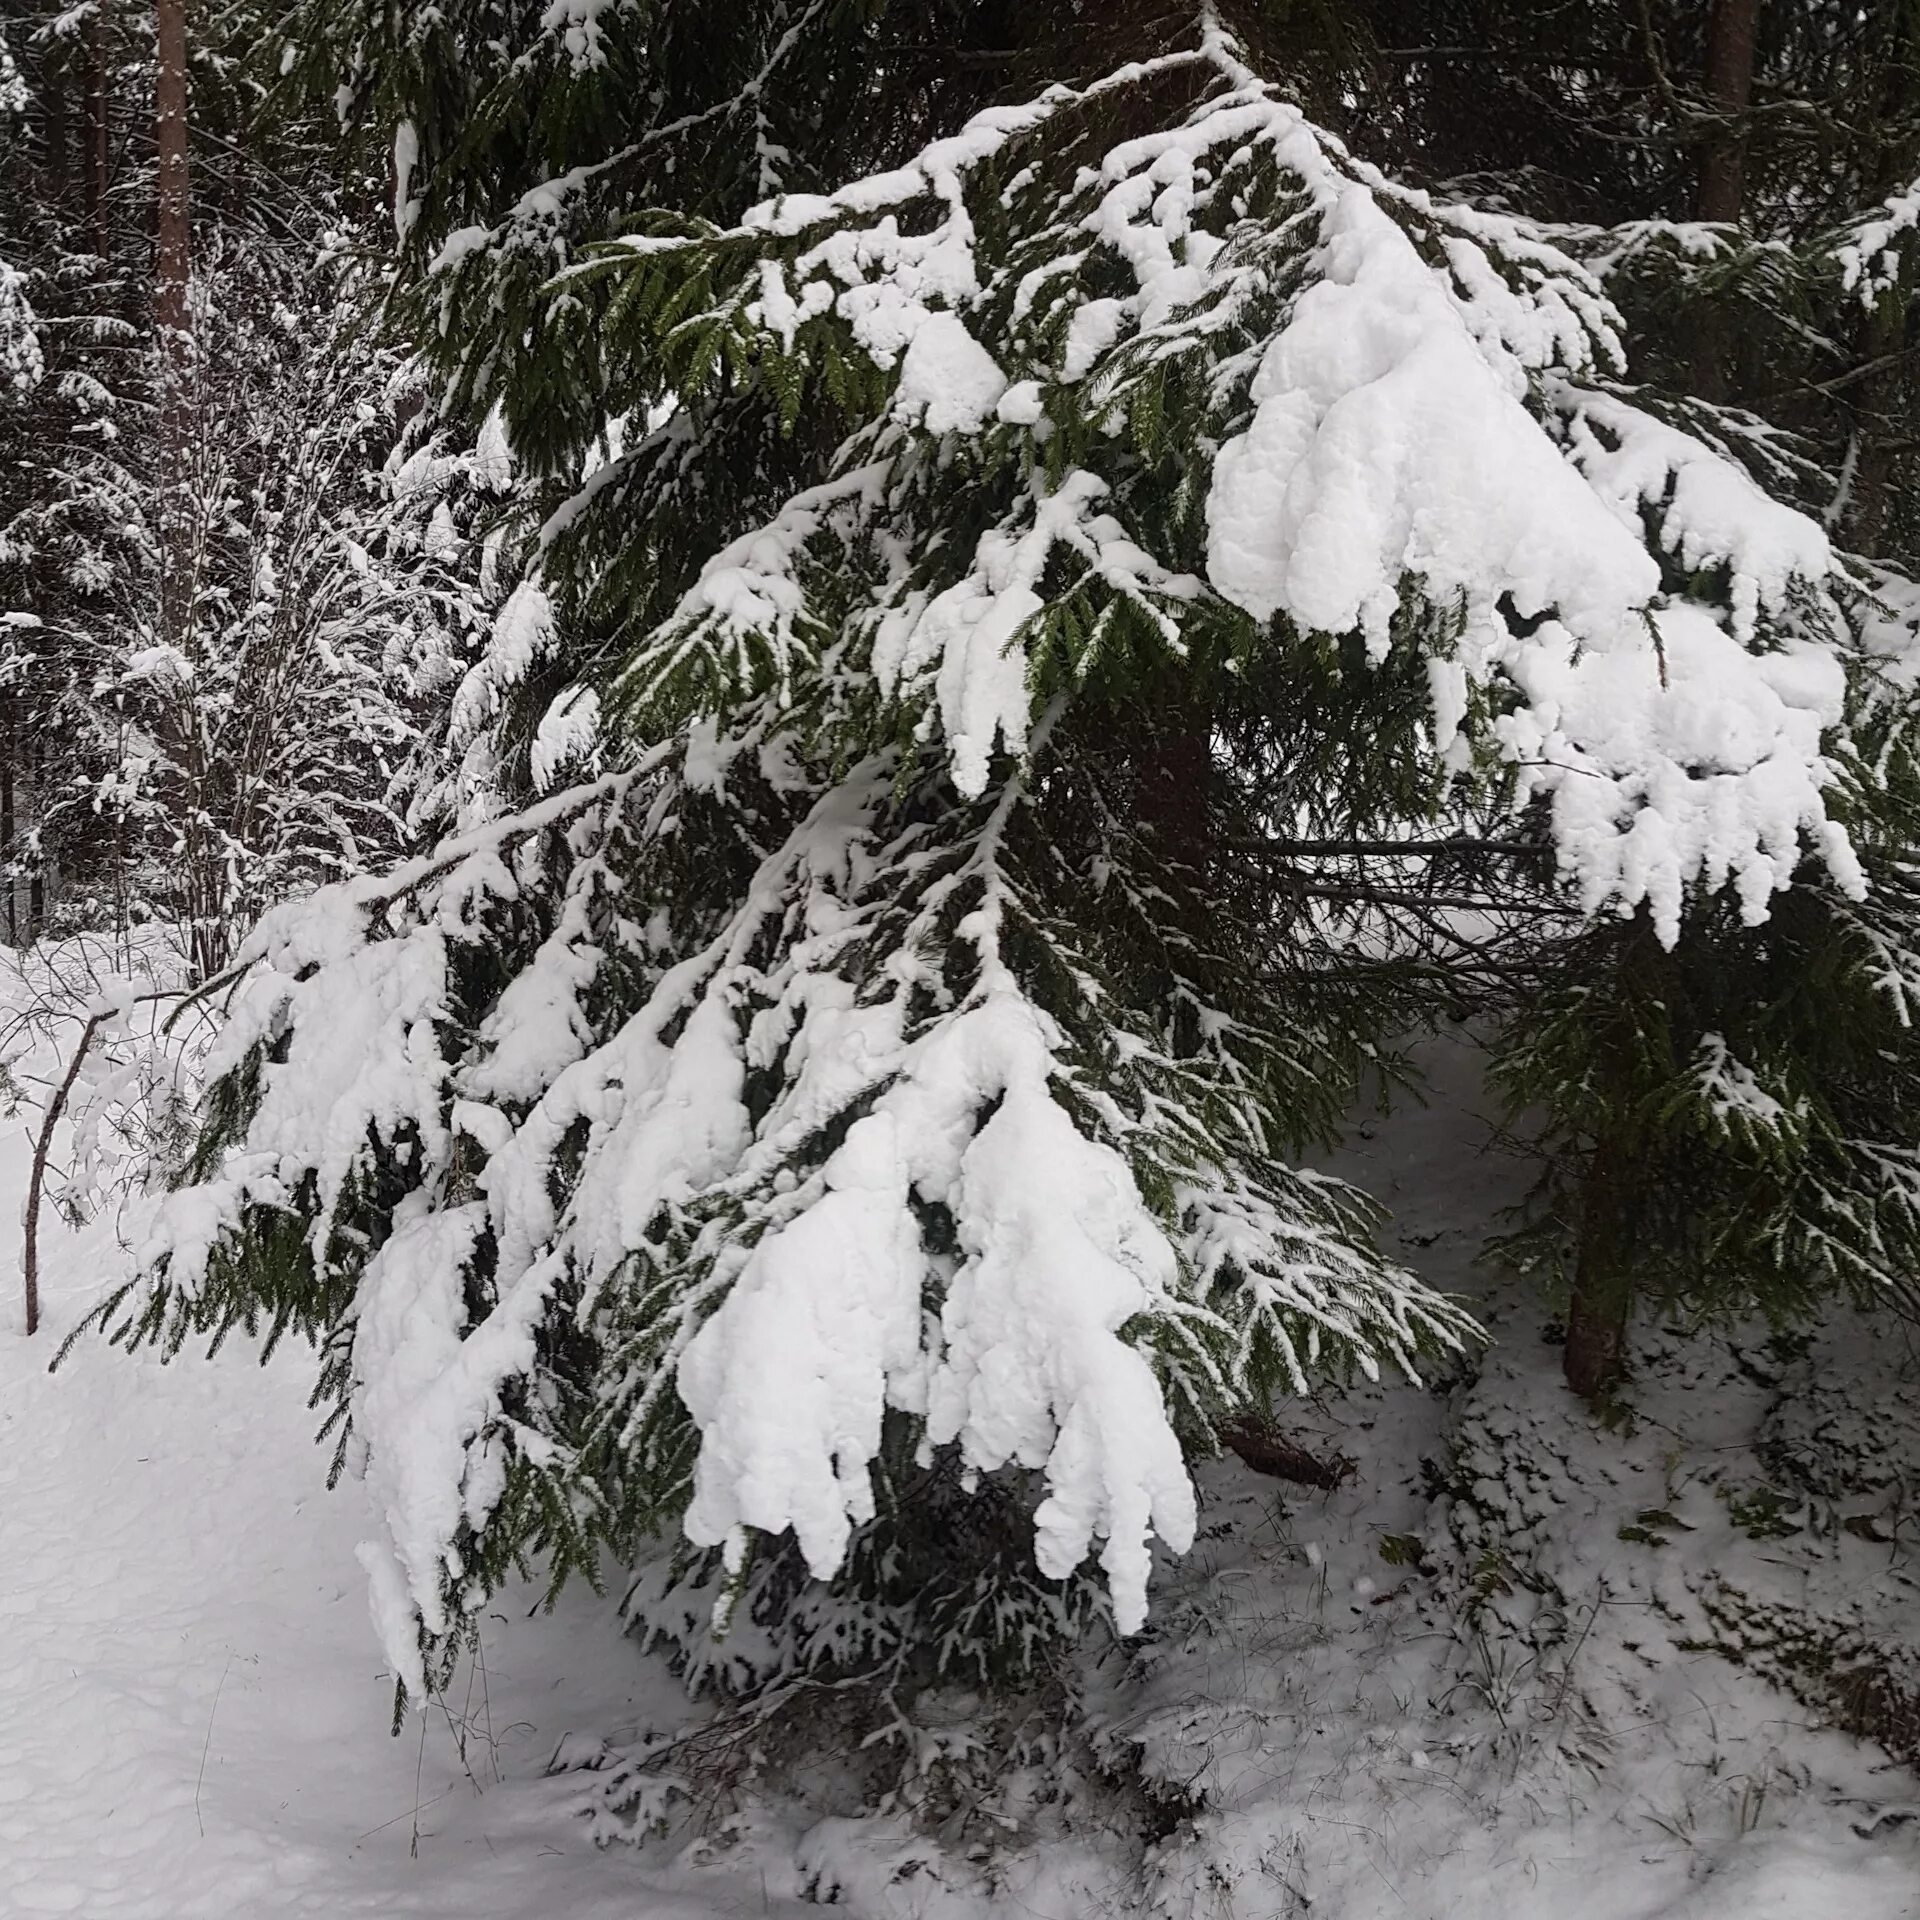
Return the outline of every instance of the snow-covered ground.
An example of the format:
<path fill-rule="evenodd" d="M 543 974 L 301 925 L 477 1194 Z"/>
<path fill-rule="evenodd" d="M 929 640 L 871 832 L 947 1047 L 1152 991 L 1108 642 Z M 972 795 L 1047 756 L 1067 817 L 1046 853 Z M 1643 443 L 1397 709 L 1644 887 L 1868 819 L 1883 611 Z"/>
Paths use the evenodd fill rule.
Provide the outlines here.
<path fill-rule="evenodd" d="M 393 1682 L 379 1659 L 354 1546 L 368 1530 L 359 1490 L 324 1491 L 324 1454 L 313 1446 L 306 1354 L 284 1353 L 264 1369 L 238 1347 L 209 1365 L 187 1356 L 168 1368 L 87 1342 L 50 1378 L 45 1364 L 110 1264 L 70 1244 L 58 1264 L 47 1326 L 31 1347 L 21 1336 L 9 1262 L 7 1331 L 0 1335 L 0 1914 L 72 1913 L 90 1920 L 193 1920 L 220 1915 L 444 1915 L 476 1920 L 542 1915 L 687 1917 L 744 1910 L 715 1897 L 675 1899 L 629 1850 L 597 1851 L 545 1763 L 565 1734 L 635 1715 L 642 1687 L 678 1691 L 638 1661 L 590 1594 L 568 1597 L 553 1617 L 525 1618 L 534 1594 L 486 1619 L 486 1669 L 439 1714 L 388 1738 Z M 22 1154 L 6 1143 L 0 1206 L 17 1218 Z"/>
<path fill-rule="evenodd" d="M 1920 1913 L 1920 1781 L 1881 1749 L 1825 1727 L 1832 1697 L 1794 1699 L 1758 1673 L 1779 1650 L 1765 1614 L 1818 1625 L 1837 1670 L 1887 1651 L 1908 1705 L 1920 1699 L 1920 1421 L 1911 1412 L 1915 1349 L 1891 1329 L 1842 1320 L 1803 1353 L 1764 1340 L 1641 1333 L 1630 1420 L 1614 1429 L 1579 1416 L 1561 1383 L 1545 1315 L 1524 1288 L 1490 1279 L 1474 1256 L 1524 1180 L 1516 1163 L 1486 1150 L 1472 1053 L 1463 1046 L 1432 1053 L 1434 1101 L 1364 1130 L 1343 1169 L 1394 1207 L 1397 1248 L 1438 1285 L 1473 1295 L 1495 1341 L 1483 1360 L 1425 1391 L 1363 1388 L 1296 1416 L 1304 1437 L 1356 1459 L 1358 1475 L 1334 1496 L 1304 1496 L 1215 1468 L 1208 1544 L 1162 1593 L 1163 1637 L 1137 1658 L 1114 1703 L 1153 1771 L 1205 1805 L 1165 1852 L 1173 1913 L 1207 1915 L 1206 1886 L 1232 1884 L 1235 1916 L 1444 1920 L 1907 1920 Z M 1754 1610 L 1738 1660 L 1702 1644 L 1733 1642 L 1732 1595 Z M 1823 1464 L 1831 1477 L 1820 1498 L 1798 1498 Z"/>
<path fill-rule="evenodd" d="M 22 1336 L 17 1233 L 30 1165 L 30 1102 L 0 1135 L 0 1511 L 0 1915 L 77 1914 L 84 1920 L 189 1920 L 418 1915 L 503 1920 L 552 1914 L 674 1920 L 772 1907 L 734 1905 L 725 1888 L 676 1898 L 629 1849 L 597 1850 L 572 1808 L 578 1794 L 544 1767 L 566 1735 L 641 1715 L 649 1687 L 664 1711 L 683 1711 L 678 1686 L 637 1658 L 590 1592 L 566 1596 L 552 1617 L 537 1612 L 537 1590 L 495 1608 L 484 1621 L 484 1663 L 441 1711 L 389 1738 L 394 1679 L 382 1667 L 354 1546 L 371 1530 L 359 1488 L 325 1491 L 326 1452 L 313 1444 L 310 1354 L 285 1350 L 265 1367 L 239 1343 L 208 1364 L 190 1350 L 169 1366 L 83 1338 L 57 1373 L 47 1368 L 68 1332 L 125 1266 L 111 1218 L 75 1235 L 44 1213 L 45 1324 L 31 1343 Z M 50 1048 L 26 1062 L 44 1079 Z"/>
<path fill-rule="evenodd" d="M 11 1239 L 0 1272 L 0 1913 L 178 1920 L 223 1914 L 659 1920 L 813 1911 L 817 1902 L 888 1920 L 1074 1920 L 1106 1912 L 1338 1920 L 1910 1920 L 1920 1915 L 1920 1795 L 1913 1775 L 1766 1681 L 1763 1633 L 1743 1666 L 1695 1645 L 1714 1588 L 1838 1617 L 1856 1646 L 1920 1648 L 1911 1485 L 1833 1495 L 1841 1529 L 1756 1498 L 1743 1478 L 1758 1460 L 1830 1458 L 1833 1424 L 1750 1353 L 1716 1342 L 1653 1346 L 1632 1431 L 1606 1434 L 1569 1419 L 1533 1312 L 1475 1276 L 1469 1259 L 1515 1175 L 1482 1153 L 1458 1061 L 1436 1107 L 1391 1120 L 1354 1144 L 1354 1169 L 1397 1208 L 1405 1248 L 1444 1286 L 1477 1290 L 1502 1342 L 1474 1380 L 1363 1391 L 1289 1414 L 1303 1438 L 1353 1454 L 1361 1472 L 1336 1495 L 1305 1494 L 1224 1463 L 1209 1470 L 1202 1542 L 1164 1581 L 1152 1636 L 1089 1667 L 1089 1708 L 1109 1761 L 1139 1764 L 1169 1797 L 1140 1897 L 1139 1803 L 1094 1781 L 1051 1801 L 1011 1774 L 926 1845 L 898 1817 L 850 1820 L 823 1786 L 717 1811 L 644 1848 L 593 1844 L 593 1772 L 547 1773 L 551 1756 L 687 1713 L 674 1683 L 616 1632 L 609 1603 L 576 1591 L 546 1616 L 532 1591 L 486 1615 L 483 1658 L 434 1713 L 387 1737 L 394 1680 L 381 1664 L 354 1550 L 369 1524 L 357 1487 L 325 1492 L 304 1351 L 159 1362 L 83 1341 L 56 1375 L 46 1362 L 120 1264 L 110 1225 L 54 1236 L 43 1334 L 22 1338 Z M 1904 1353 L 1854 1334 L 1830 1355 L 1776 1355 L 1777 1368 L 1878 1364 L 1888 1447 L 1912 1440 Z M 21 1132 L 0 1140 L 0 1218 L 18 1218 L 28 1149 Z M 1448 1597 L 1478 1578 L 1487 1604 L 1480 1626 L 1460 1630 Z"/>

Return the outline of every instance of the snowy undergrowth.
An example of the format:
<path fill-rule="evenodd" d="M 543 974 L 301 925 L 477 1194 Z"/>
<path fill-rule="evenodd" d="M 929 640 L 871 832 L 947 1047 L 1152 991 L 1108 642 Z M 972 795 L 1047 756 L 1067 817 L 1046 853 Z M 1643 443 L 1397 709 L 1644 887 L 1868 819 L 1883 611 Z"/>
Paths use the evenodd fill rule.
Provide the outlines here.
<path fill-rule="evenodd" d="M 1427 1386 L 1365 1385 L 1283 1410 L 1296 1438 L 1356 1463 L 1346 1486 L 1326 1496 L 1260 1479 L 1231 1459 L 1206 1471 L 1197 1545 L 1161 1571 L 1154 1621 L 1141 1639 L 1089 1650 L 1058 1691 L 995 1706 L 961 1695 L 921 1696 L 883 1754 L 833 1761 L 831 1691 L 787 1701 L 788 1715 L 575 1749 L 582 1805 L 603 1838 L 658 1823 L 643 1851 L 697 1877 L 762 1861 L 772 1887 L 879 1920 L 1099 1912 L 1372 1920 L 1382 1915 L 1701 1920 L 1750 1911 L 1803 1920 L 1843 1911 L 1888 1920 L 1920 1912 L 1920 1817 L 1910 1719 L 1920 1673 L 1920 1422 L 1909 1408 L 1920 1359 L 1891 1326 L 1839 1319 L 1801 1339 L 1649 1333 L 1618 1416 L 1586 1421 L 1571 1411 L 1548 1318 L 1523 1287 L 1482 1273 L 1474 1256 L 1523 1172 L 1485 1149 L 1469 1052 L 1444 1048 L 1435 1104 L 1363 1129 L 1349 1167 L 1394 1202 L 1401 1252 L 1433 1281 L 1475 1296 L 1496 1337 L 1486 1356 Z"/>
<path fill-rule="evenodd" d="M 66 1081 L 62 1123 L 50 1144 L 45 1205 L 72 1225 L 84 1222 L 132 1192 L 165 1179 L 183 1159 L 202 1061 L 220 1025 L 216 1008 L 185 1002 L 188 972 L 182 943 L 170 927 L 156 922 L 116 938 L 78 932 L 11 952 L 0 948 L 0 1124 L 35 1133 L 54 1093 Z"/>
<path fill-rule="evenodd" d="M 0 1342 L 0 1612 L 0 1878 L 16 1911 L 176 1917 L 222 1909 L 295 1914 L 782 1914 L 829 1905 L 877 1920 L 1096 1915 L 1547 1920 L 1911 1919 L 1920 1882 L 1920 1798 L 1911 1772 L 1843 1724 L 1902 1738 L 1887 1703 L 1912 1699 L 1920 1618 L 1912 1565 L 1920 1458 L 1910 1352 L 1883 1329 L 1837 1322 L 1802 1342 L 1649 1338 L 1619 1423 L 1572 1421 L 1541 1313 L 1516 1286 L 1489 1283 L 1472 1258 L 1521 1171 L 1481 1150 L 1470 1055 L 1443 1051 L 1433 1104 L 1363 1127 L 1344 1166 L 1394 1205 L 1399 1253 L 1433 1282 L 1472 1295 L 1497 1338 L 1487 1357 L 1423 1388 L 1377 1385 L 1286 1407 L 1288 1432 L 1357 1466 L 1329 1496 L 1258 1478 L 1231 1459 L 1203 1471 L 1197 1546 L 1159 1569 L 1154 1626 L 1124 1648 L 1094 1645 L 1058 1685 L 1003 1704 L 951 1692 L 906 1699 L 892 1740 L 850 1752 L 832 1687 L 799 1688 L 757 1723 L 692 1707 L 583 1589 L 551 1620 L 519 1589 L 487 1610 L 477 1668 L 392 1741 L 383 1738 L 392 1682 L 367 1619 L 352 1548 L 374 1525 L 361 1488 L 323 1496 L 300 1355 L 169 1368 L 89 1346 L 49 1378 L 50 1347 L 120 1273 L 147 1200 L 50 1239 L 49 1343 Z M 24 1189 L 24 1133 L 0 1141 L 0 1184 Z"/>

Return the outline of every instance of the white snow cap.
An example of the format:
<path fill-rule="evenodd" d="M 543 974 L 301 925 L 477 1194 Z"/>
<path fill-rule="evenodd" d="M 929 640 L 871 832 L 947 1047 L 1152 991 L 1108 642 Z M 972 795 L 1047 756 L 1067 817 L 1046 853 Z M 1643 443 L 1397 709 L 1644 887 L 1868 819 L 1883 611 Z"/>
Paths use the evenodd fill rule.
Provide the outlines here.
<path fill-rule="evenodd" d="M 824 1168 L 822 1196 L 755 1247 L 721 1306 L 690 1343 L 679 1368 L 680 1394 L 703 1431 L 687 1537 L 708 1546 L 737 1541 L 742 1528 L 795 1532 L 811 1569 L 823 1579 L 838 1570 L 854 1525 L 873 1516 L 870 1471 L 886 1406 L 925 1412 L 929 1445 L 956 1444 L 967 1468 L 989 1472 L 1013 1463 L 1045 1471 L 1049 1492 L 1035 1516 L 1037 1564 L 1053 1579 L 1071 1575 L 1097 1540 L 1119 1630 L 1135 1632 L 1145 1621 L 1152 1536 L 1183 1552 L 1195 1531 L 1195 1497 L 1151 1367 L 1118 1330 L 1161 1298 L 1174 1277 L 1175 1254 L 1117 1154 L 1082 1137 L 1050 1091 L 1051 1049 L 1031 1007 L 1010 985 L 893 1055 L 900 1075 Z M 910 1197 L 914 1190 L 949 1202 L 962 1251 L 930 1349 L 920 1310 L 925 1258 Z M 887 1066 L 885 1025 L 864 1027 L 865 1072 Z M 975 1115 L 998 1094 L 1000 1103 L 976 1132 Z"/>
<path fill-rule="evenodd" d="M 1827 649 L 1803 642 L 1769 654 L 1753 655 L 1699 608 L 1681 605 L 1648 615 L 1643 645 L 1581 648 L 1568 630 L 1553 623 L 1506 650 L 1505 665 L 1527 702 L 1498 726 L 1526 784 L 1550 792 L 1560 865 L 1577 883 L 1586 910 L 1645 903 L 1665 944 L 1677 940 L 1686 878 L 1715 889 L 1732 882 L 1748 925 L 1765 920 L 1773 894 L 1790 884 L 1806 840 L 1824 856 L 1839 886 L 1857 898 L 1865 893 L 1865 880 L 1845 834 L 1826 814 L 1822 792 L 1832 772 L 1820 749 L 1823 732 L 1840 721 L 1846 684 L 1840 664 Z"/>
<path fill-rule="evenodd" d="M 1308 630 L 1365 633 L 1370 654 L 1381 659 L 1408 575 L 1441 602 L 1457 597 L 1484 621 L 1504 596 L 1527 618 L 1553 609 L 1572 627 L 1606 630 L 1657 590 L 1660 571 L 1642 543 L 1619 524 L 1527 413 L 1399 225 L 1358 185 L 1345 188 L 1324 225 L 1323 276 L 1304 292 L 1263 356 L 1252 386 L 1253 422 L 1219 451 L 1208 501 L 1210 583 L 1260 620 L 1282 612 Z"/>
<path fill-rule="evenodd" d="M 991 418 L 1009 383 L 988 351 L 978 343 L 960 318 L 950 312 L 930 313 L 918 326 L 902 358 L 895 413 L 932 433 L 978 433 Z"/>

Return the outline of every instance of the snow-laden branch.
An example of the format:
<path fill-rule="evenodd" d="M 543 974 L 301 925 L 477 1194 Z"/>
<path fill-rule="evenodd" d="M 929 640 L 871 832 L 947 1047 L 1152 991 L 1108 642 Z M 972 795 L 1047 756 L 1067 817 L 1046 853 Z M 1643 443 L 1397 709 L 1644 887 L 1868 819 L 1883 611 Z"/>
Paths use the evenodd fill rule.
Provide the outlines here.
<path fill-rule="evenodd" d="M 770 200 L 727 234 L 627 239 L 584 272 L 658 271 L 663 261 L 735 262 L 715 310 L 754 353 L 805 361 L 849 349 L 894 377 L 886 412 L 847 441 L 839 474 L 727 548 L 638 652 L 633 672 L 649 690 L 702 661 L 707 685 L 780 685 L 846 625 L 873 638 L 866 670 L 881 698 L 936 714 L 964 791 L 980 791 L 995 747 L 1022 747 L 1040 648 L 1060 646 L 1060 621 L 1100 620 L 1127 602 L 1177 659 L 1188 621 L 1223 608 L 1262 627 L 1361 637 L 1373 662 L 1409 645 L 1427 652 L 1437 742 L 1465 767 L 1476 750 L 1506 756 L 1554 805 L 1561 863 L 1587 911 L 1653 909 L 1668 940 L 1687 888 L 1737 883 L 1744 912 L 1759 917 L 1809 850 L 1853 890 L 1859 871 L 1827 806 L 1850 641 L 1835 596 L 1838 567 L 1825 533 L 1696 436 L 1595 384 L 1619 358 L 1618 318 L 1594 276 L 1525 222 L 1433 200 L 1355 161 L 1211 36 L 1202 48 L 983 114 L 903 167 L 827 194 Z M 1192 72 L 1199 98 L 1167 125 L 1116 144 L 1061 189 L 1036 165 L 1056 125 L 1098 93 Z M 964 551 L 928 522 L 921 550 L 902 531 L 928 510 L 960 462 L 1000 517 Z M 1197 380 L 1206 417 L 1173 476 L 1151 472 L 1150 425 L 1176 383 Z M 1175 567 L 1150 532 L 1168 489 L 1204 499 L 1205 574 Z M 1085 564 L 1071 616 L 1044 582 L 1067 552 Z M 864 568 L 869 605 L 846 622 L 821 605 Z M 1694 639 L 1721 622 L 1732 634 L 1708 674 L 1674 667 L 1704 657 Z"/>
<path fill-rule="evenodd" d="M 1831 255 L 1838 267 L 1845 291 L 1857 293 L 1864 305 L 1873 306 L 1898 283 L 1902 270 L 1902 243 L 1911 244 L 1910 237 L 1920 233 L 1920 179 L 1889 195 L 1877 208 L 1847 224 L 1831 247 Z"/>

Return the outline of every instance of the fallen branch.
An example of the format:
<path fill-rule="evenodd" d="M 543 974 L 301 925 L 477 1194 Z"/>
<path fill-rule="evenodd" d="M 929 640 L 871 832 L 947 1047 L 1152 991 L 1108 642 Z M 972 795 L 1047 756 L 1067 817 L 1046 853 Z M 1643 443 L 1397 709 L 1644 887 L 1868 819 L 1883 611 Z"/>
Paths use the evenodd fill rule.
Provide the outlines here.
<path fill-rule="evenodd" d="M 1264 1475 L 1331 1492 L 1355 1474 L 1355 1462 L 1345 1455 L 1317 1456 L 1282 1436 L 1269 1418 L 1248 1414 L 1222 1427 L 1220 1436 L 1225 1446 L 1250 1468 Z"/>

